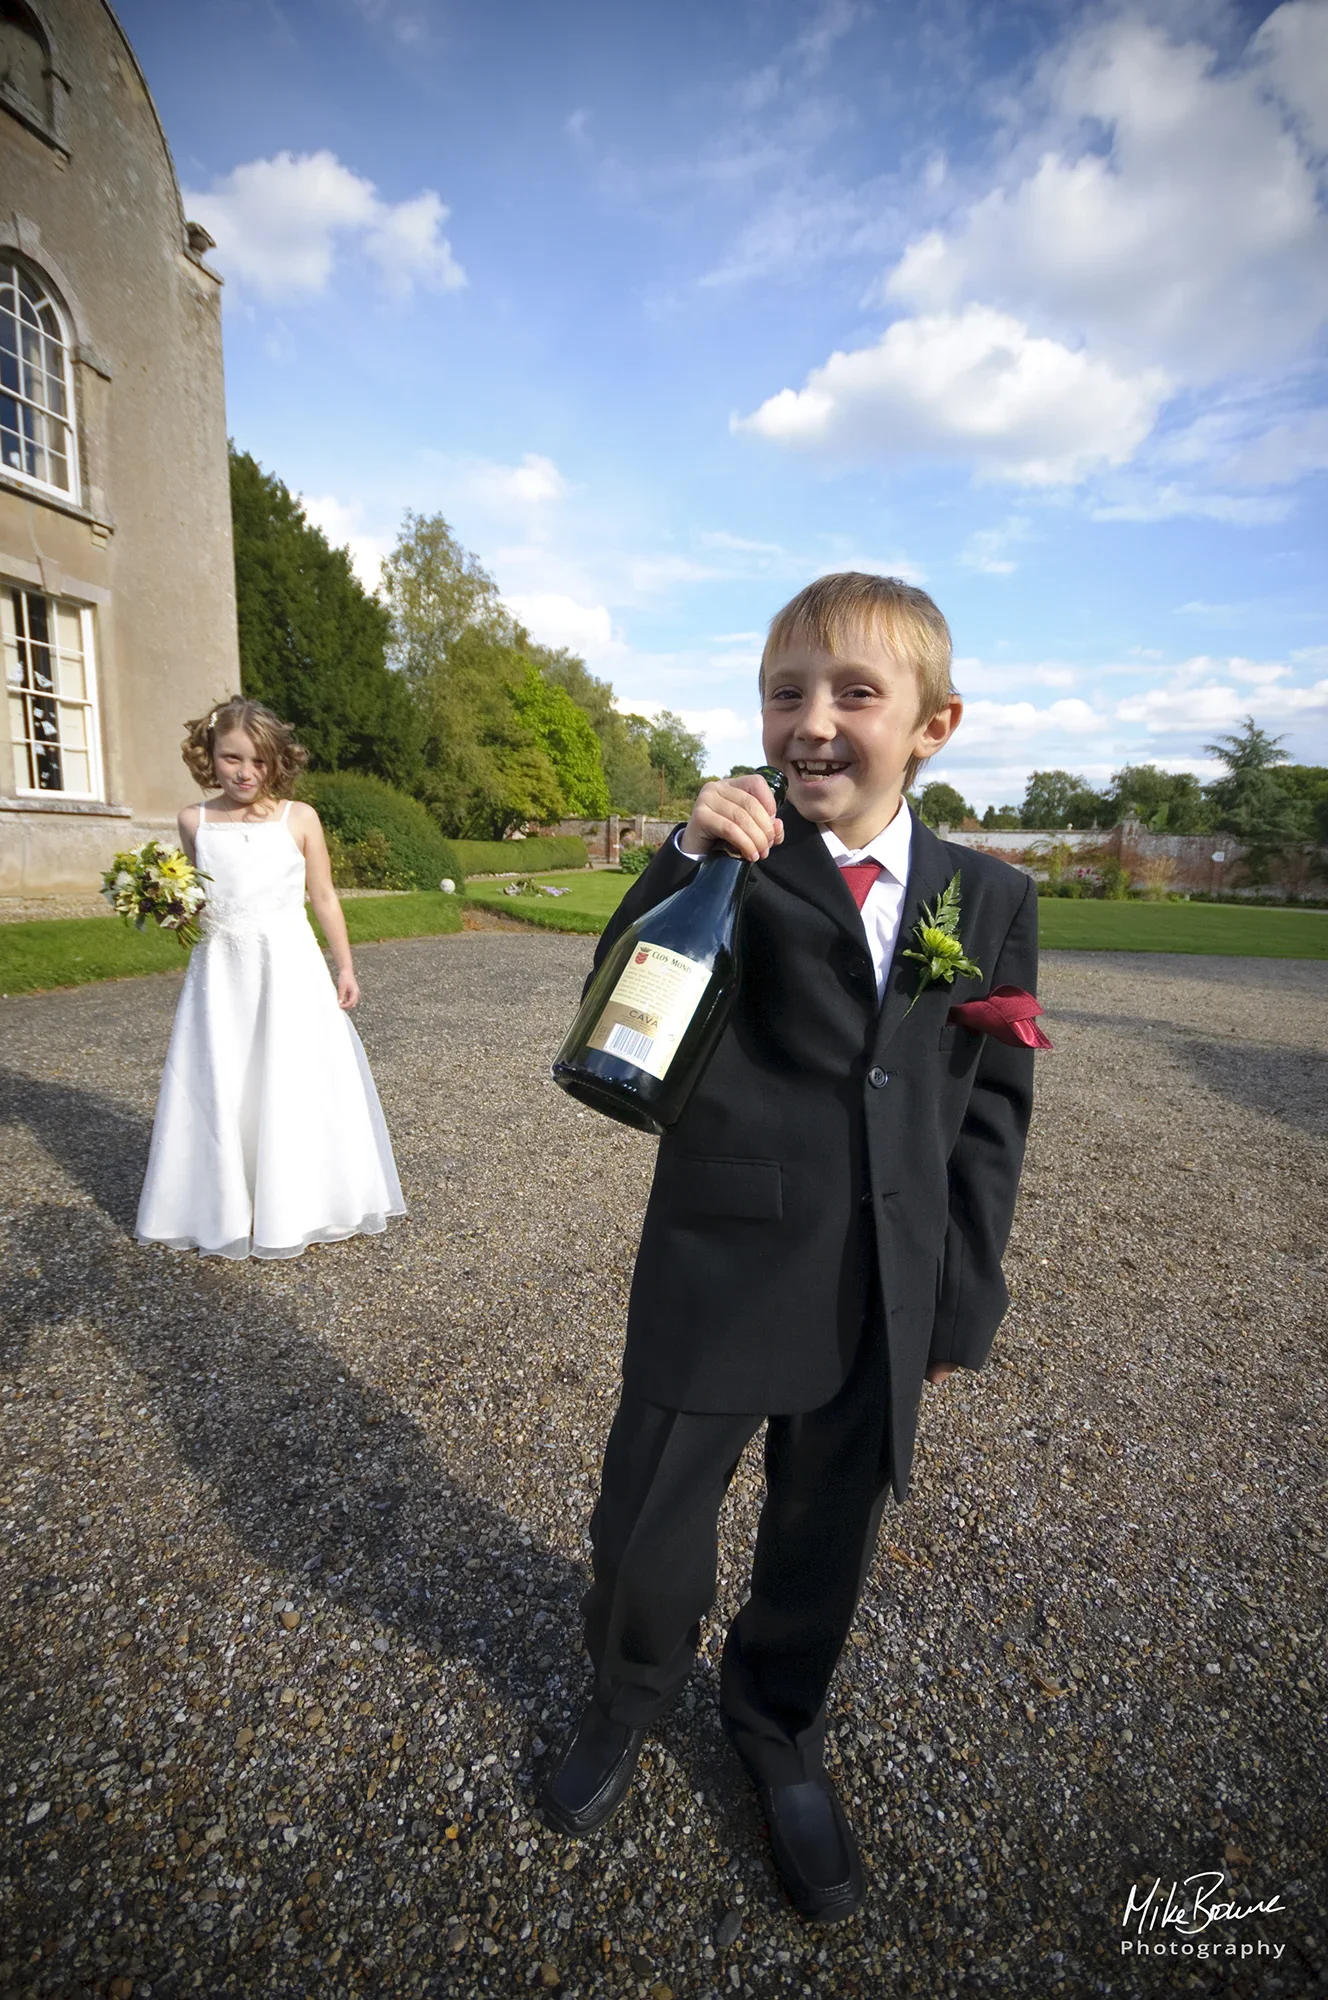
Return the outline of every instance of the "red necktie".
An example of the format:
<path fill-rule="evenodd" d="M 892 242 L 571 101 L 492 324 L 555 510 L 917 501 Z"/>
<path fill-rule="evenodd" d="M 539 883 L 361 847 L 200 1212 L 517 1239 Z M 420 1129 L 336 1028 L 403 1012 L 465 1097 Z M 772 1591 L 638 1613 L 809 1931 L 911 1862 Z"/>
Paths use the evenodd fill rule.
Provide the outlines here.
<path fill-rule="evenodd" d="M 883 869 L 883 864 L 875 859 L 869 858 L 859 862 L 840 865 L 839 871 L 859 911 L 863 908 L 868 893 Z"/>

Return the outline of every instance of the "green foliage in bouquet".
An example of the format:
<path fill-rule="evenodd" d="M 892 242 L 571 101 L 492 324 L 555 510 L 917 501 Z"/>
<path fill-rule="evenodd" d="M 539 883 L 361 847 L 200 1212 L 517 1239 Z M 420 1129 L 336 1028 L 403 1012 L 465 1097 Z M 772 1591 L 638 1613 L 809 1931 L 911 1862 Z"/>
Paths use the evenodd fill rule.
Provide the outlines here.
<path fill-rule="evenodd" d="M 190 863 L 180 846 L 152 840 L 117 855 L 102 877 L 102 893 L 117 913 L 142 933 L 150 920 L 160 929 L 175 931 L 183 948 L 191 947 L 200 937 L 198 914 L 207 898 L 203 884 L 212 879 Z"/>

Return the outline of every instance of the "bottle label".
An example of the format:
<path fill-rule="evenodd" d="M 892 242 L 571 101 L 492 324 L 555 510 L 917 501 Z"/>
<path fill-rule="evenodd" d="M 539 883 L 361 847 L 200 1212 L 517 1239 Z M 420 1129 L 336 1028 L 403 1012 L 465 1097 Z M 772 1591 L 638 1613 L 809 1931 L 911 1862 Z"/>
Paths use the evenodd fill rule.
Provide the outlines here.
<path fill-rule="evenodd" d="M 587 1045 L 630 1063 L 656 1079 L 663 1080 L 711 980 L 711 967 L 654 944 L 640 942 L 635 949 L 589 1037 Z"/>

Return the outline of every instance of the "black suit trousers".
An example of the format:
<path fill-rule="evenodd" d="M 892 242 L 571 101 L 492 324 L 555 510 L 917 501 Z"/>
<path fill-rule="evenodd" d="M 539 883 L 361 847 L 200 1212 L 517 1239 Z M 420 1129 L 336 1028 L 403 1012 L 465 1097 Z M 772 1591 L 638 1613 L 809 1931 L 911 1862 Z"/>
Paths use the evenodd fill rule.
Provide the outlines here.
<path fill-rule="evenodd" d="M 766 1783 L 797 1783 L 822 1768 L 827 1693 L 872 1554 L 890 1480 L 888 1355 L 879 1306 L 869 1314 L 849 1376 L 831 1401 L 807 1413 L 764 1418 L 766 1484 L 748 1597 L 728 1630 L 721 1669 L 721 1706 L 726 1729 L 749 1769 Z M 763 1421 L 759 1415 L 676 1411 L 646 1401 L 624 1388 L 606 1447 L 599 1500 L 592 1516 L 593 1582 L 581 1603 L 598 1704 L 617 1721 L 648 1728 L 670 1704 L 687 1677 L 716 1588 L 718 1513 L 742 1452 Z"/>

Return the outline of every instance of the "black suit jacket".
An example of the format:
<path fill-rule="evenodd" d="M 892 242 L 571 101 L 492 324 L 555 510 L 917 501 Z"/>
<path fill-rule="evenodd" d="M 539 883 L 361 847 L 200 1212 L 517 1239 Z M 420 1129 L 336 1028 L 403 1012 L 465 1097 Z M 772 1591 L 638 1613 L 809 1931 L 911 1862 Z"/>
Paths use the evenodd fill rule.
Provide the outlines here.
<path fill-rule="evenodd" d="M 743 969 L 738 1003 L 709 1064 L 674 1129 L 661 1141 L 634 1275 L 623 1379 L 642 1398 L 680 1410 L 789 1414 L 816 1408 L 837 1393 L 849 1371 L 868 1309 L 873 1266 L 879 1277 L 890 1363 L 892 1479 L 899 1500 L 906 1491 L 924 1371 L 934 1361 L 981 1367 L 1009 1298 L 1000 1266 L 1013 1214 L 1031 1106 L 1034 1055 L 946 1022 L 949 1006 L 1006 983 L 1035 990 L 1037 909 L 1034 883 L 1004 862 L 943 842 L 915 818 L 909 876 L 895 953 L 881 1004 L 862 920 L 817 829 L 786 805 L 784 842 L 754 869 L 743 913 Z M 920 916 L 958 869 L 961 891 L 960 938 L 983 978 L 927 987 L 910 1011 L 920 967 L 901 957 Z M 596 950 L 596 965 L 628 924 L 683 885 L 695 870 L 670 839 L 620 905 Z"/>

